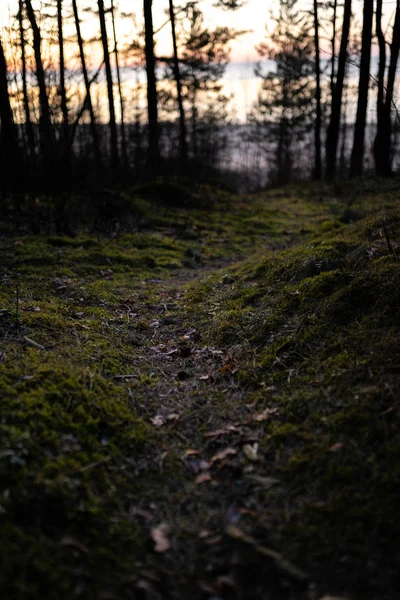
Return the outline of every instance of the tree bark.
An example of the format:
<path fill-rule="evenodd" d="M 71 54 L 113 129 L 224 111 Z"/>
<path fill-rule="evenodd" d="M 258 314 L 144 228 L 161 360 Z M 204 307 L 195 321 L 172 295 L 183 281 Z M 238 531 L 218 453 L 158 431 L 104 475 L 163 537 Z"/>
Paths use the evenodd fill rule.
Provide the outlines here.
<path fill-rule="evenodd" d="M 330 79 L 331 99 L 334 95 L 335 85 L 335 72 L 336 50 L 336 33 L 337 11 L 337 0 L 334 0 L 333 5 L 332 29 L 331 48 L 331 68 Z"/>
<path fill-rule="evenodd" d="M 148 120 L 148 143 L 147 168 L 150 175 L 155 176 L 159 173 L 160 167 L 159 133 L 158 112 L 157 92 L 155 66 L 152 9 L 152 0 L 144 0 L 145 41 L 146 72 L 147 76 L 147 98 Z"/>
<path fill-rule="evenodd" d="M 315 56 L 315 65 L 316 87 L 315 95 L 316 99 L 316 117 L 314 133 L 315 139 L 315 163 L 313 176 L 314 180 L 319 180 L 322 176 L 321 149 L 321 123 L 322 119 L 321 112 L 321 83 L 319 41 L 318 3 L 318 0 L 313 0 L 314 10 L 314 34 Z"/>
<path fill-rule="evenodd" d="M 40 117 L 39 126 L 41 136 L 42 160 L 46 166 L 53 161 L 53 153 L 54 149 L 50 111 L 45 79 L 45 75 L 41 55 L 41 36 L 39 27 L 38 27 L 34 11 L 30 0 L 25 0 L 28 18 L 30 22 L 33 34 L 33 41 L 36 69 L 36 75 L 38 83 L 39 91 Z"/>
<path fill-rule="evenodd" d="M 334 94 L 333 93 L 330 119 L 327 132 L 326 147 L 326 178 L 330 180 L 334 178 L 336 174 L 336 159 L 339 134 L 342 102 L 343 86 L 347 56 L 347 51 L 350 27 L 351 15 L 351 8 L 352 0 L 345 0 L 342 33 L 337 72 Z"/>
<path fill-rule="evenodd" d="M 61 108 L 63 120 L 63 135 L 65 143 L 68 141 L 69 127 L 68 107 L 65 80 L 65 67 L 64 46 L 63 23 L 63 16 L 62 12 L 63 4 L 63 0 L 57 0 L 57 16 L 58 34 L 59 56 L 60 87 Z"/>
<path fill-rule="evenodd" d="M 390 60 L 389 64 L 385 98 L 382 108 L 381 117 L 375 143 L 375 148 L 376 170 L 378 175 L 387 177 L 392 175 L 392 116 L 393 96 L 397 65 L 400 47 L 400 0 L 397 0 L 394 24 L 393 27 L 392 42 L 390 46 Z"/>
<path fill-rule="evenodd" d="M 359 81 L 358 98 L 356 120 L 354 131 L 353 143 L 351 159 L 350 176 L 354 177 L 361 174 L 363 166 L 366 119 L 368 100 L 370 68 L 372 32 L 372 27 L 374 7 L 374 0 L 364 0 L 361 57 L 359 73 Z"/>
<path fill-rule="evenodd" d="M 111 164 L 114 171 L 118 169 L 119 165 L 119 161 L 118 140 L 116 124 L 114 99 L 113 88 L 113 83 L 111 67 L 105 16 L 104 1 L 102 0 L 97 0 L 99 14 L 101 37 L 106 74 L 109 112 L 109 123 L 111 147 Z"/>
<path fill-rule="evenodd" d="M 82 71 L 84 80 L 86 96 L 85 100 L 90 116 L 90 127 L 92 136 L 94 152 L 95 157 L 98 163 L 101 163 L 101 157 L 99 141 L 96 125 L 96 120 L 91 97 L 90 84 L 85 57 L 79 17 L 77 5 L 77 0 L 72 0 L 72 3 L 79 50 Z"/>
<path fill-rule="evenodd" d="M 2 180 L 1 184 L 4 192 L 7 184 L 14 188 L 19 186 L 21 182 L 22 158 L 20 150 L 18 145 L 17 134 L 13 118 L 8 91 L 7 66 L 1 38 L 0 36 L 0 119 L 1 123 L 0 146 L 0 152 L 2 168 Z"/>
<path fill-rule="evenodd" d="M 382 29 L 382 14 L 383 0 L 377 0 L 376 13 L 376 33 L 379 50 L 379 63 L 377 79 L 377 130 L 374 145 L 374 157 L 376 173 L 382 175 L 381 171 L 380 156 L 380 150 L 382 143 L 381 139 L 383 128 L 383 118 L 385 95 L 385 81 L 386 59 L 386 44 L 384 35 Z"/>
<path fill-rule="evenodd" d="M 34 132 L 31 119 L 29 100 L 28 92 L 27 75 L 26 55 L 25 48 L 26 45 L 23 21 L 23 0 L 19 0 L 19 10 L 18 14 L 20 47 L 21 55 L 21 71 L 22 85 L 23 103 L 25 120 L 25 124 L 28 146 L 28 151 L 27 153 L 30 161 L 34 163 L 35 161 L 35 156 L 36 148 Z"/>
<path fill-rule="evenodd" d="M 173 0 L 169 0 L 169 11 L 171 24 L 174 59 L 174 73 L 177 89 L 177 93 L 179 113 L 180 137 L 180 150 L 183 168 L 186 172 L 188 165 L 188 154 L 185 113 L 183 103 L 181 78 L 180 73 L 175 24 L 175 15 L 174 11 Z"/>
<path fill-rule="evenodd" d="M 113 36 L 114 46 L 114 52 L 116 68 L 117 79 L 118 89 L 120 104 L 120 118 L 122 149 L 124 164 L 126 169 L 129 165 L 127 147 L 127 139 L 125 125 L 125 115 L 124 102 L 122 90 L 122 85 L 120 69 L 119 56 L 117 37 L 116 29 L 114 0 L 111 0 L 111 8 L 110 6 L 112 21 Z"/>

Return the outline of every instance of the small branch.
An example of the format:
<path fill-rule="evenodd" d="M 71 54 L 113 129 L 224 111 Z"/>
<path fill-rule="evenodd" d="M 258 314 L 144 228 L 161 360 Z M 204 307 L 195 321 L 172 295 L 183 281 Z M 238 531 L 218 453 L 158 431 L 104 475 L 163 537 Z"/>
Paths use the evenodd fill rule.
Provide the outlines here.
<path fill-rule="evenodd" d="M 23 339 L 27 344 L 39 350 L 41 350 L 45 351 L 46 349 L 44 346 L 36 342 L 30 338 L 26 336 L 24 336 Z"/>
<path fill-rule="evenodd" d="M 16 285 L 16 309 L 15 318 L 17 330 L 17 333 L 19 330 L 19 325 L 20 327 L 19 318 L 19 286 L 17 282 Z"/>

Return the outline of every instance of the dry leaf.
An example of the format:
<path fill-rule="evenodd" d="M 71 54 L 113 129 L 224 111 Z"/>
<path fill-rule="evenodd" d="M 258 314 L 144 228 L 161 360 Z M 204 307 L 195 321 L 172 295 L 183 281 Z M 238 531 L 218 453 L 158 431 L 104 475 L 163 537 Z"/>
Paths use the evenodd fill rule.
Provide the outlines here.
<path fill-rule="evenodd" d="M 155 544 L 155 552 L 162 553 L 166 551 L 170 548 L 170 543 L 166 535 L 169 533 L 169 525 L 166 523 L 162 523 L 151 530 L 151 536 Z"/>
<path fill-rule="evenodd" d="M 343 449 L 343 444 L 339 442 L 330 447 L 329 450 L 331 452 L 337 452 Z"/>
<path fill-rule="evenodd" d="M 163 425 L 168 421 L 175 421 L 179 420 L 180 416 L 179 414 L 175 413 L 169 413 L 171 414 L 165 416 L 161 415 L 157 415 L 154 417 L 150 419 L 150 420 L 153 425 L 158 427 Z"/>
<path fill-rule="evenodd" d="M 197 450 L 193 449 L 189 449 L 184 452 L 184 456 L 186 457 L 200 454 L 201 453 Z"/>
<path fill-rule="evenodd" d="M 161 426 L 165 423 L 166 419 L 166 418 L 161 415 L 156 415 L 156 416 L 150 419 L 151 423 L 156 426 Z"/>
<path fill-rule="evenodd" d="M 237 450 L 229 447 L 224 450 L 218 452 L 212 457 L 210 462 L 213 463 L 224 460 L 225 459 L 229 456 L 232 456 L 237 454 Z"/>
<path fill-rule="evenodd" d="M 86 554 L 89 552 L 88 548 L 82 543 L 80 541 L 73 537 L 68 535 L 64 535 L 61 540 L 60 542 L 62 546 L 72 547 L 73 548 L 77 549 L 83 553 Z"/>
<path fill-rule="evenodd" d="M 172 413 L 168 415 L 167 416 L 167 420 L 170 421 L 175 421 L 179 420 L 180 416 L 180 415 L 176 413 Z"/>
<path fill-rule="evenodd" d="M 260 459 L 257 454 L 258 450 L 258 443 L 254 442 L 256 443 L 250 444 L 245 444 L 242 448 L 243 453 L 246 457 L 248 459 L 252 461 L 256 461 L 260 460 Z"/>
<path fill-rule="evenodd" d="M 279 414 L 279 408 L 266 408 L 266 409 L 257 415 L 253 416 L 253 420 L 257 422 L 261 422 L 267 420 L 270 416 L 275 414 Z"/>
<path fill-rule="evenodd" d="M 272 477 L 266 477 L 255 474 L 253 475 L 247 475 L 246 477 L 253 482 L 258 484 L 262 489 L 269 489 L 274 486 L 280 483 L 280 480 Z"/>
<path fill-rule="evenodd" d="M 227 427 L 210 432 L 204 434 L 205 437 L 210 438 L 214 438 L 222 435 L 226 435 L 232 432 L 237 432 L 239 431 L 237 427 L 233 425 L 228 425 Z"/>
<path fill-rule="evenodd" d="M 212 480 L 212 478 L 210 474 L 206 472 L 207 473 L 202 473 L 197 476 L 194 483 L 199 484 L 206 482 L 208 482 Z"/>

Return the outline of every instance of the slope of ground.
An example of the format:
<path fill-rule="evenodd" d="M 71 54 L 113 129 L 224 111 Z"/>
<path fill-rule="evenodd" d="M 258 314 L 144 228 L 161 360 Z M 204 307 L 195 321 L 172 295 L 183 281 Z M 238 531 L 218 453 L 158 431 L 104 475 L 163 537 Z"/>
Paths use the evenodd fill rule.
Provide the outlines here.
<path fill-rule="evenodd" d="M 48 235 L 11 237 L 3 227 L 0 302 L 1 483 L 0 586 L 4 598 L 104 599 L 211 598 L 233 599 L 316 598 L 332 592 L 348 598 L 398 598 L 399 592 L 398 510 L 400 449 L 399 416 L 400 196 L 395 186 L 370 182 L 356 188 L 294 187 L 244 199 L 207 190 L 207 202 L 200 209 L 161 207 L 152 197 L 136 198 L 131 207 L 141 214 L 136 233 L 115 225 L 112 238 L 82 233 L 73 238 Z"/>

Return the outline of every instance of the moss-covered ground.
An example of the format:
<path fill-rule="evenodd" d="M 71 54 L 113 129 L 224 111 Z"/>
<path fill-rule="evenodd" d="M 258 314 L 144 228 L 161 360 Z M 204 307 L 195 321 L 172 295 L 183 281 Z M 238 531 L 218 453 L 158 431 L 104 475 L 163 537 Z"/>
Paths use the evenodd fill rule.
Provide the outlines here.
<path fill-rule="evenodd" d="M 58 599 L 207 599 L 240 600 L 288 598 L 316 600 L 328 593 L 350 599 L 394 599 L 400 597 L 400 508 L 400 191 L 396 184 L 368 181 L 344 186 L 300 185 L 244 198 L 201 187 L 189 196 L 199 207 L 189 209 L 184 198 L 174 203 L 172 187 L 166 204 L 153 190 L 116 193 L 104 219 L 95 230 L 88 225 L 71 237 L 60 237 L 44 225 L 48 214 L 45 200 L 37 201 L 32 210 L 42 232 L 36 236 L 1 225 L 0 310 L 0 520 L 0 592 L 8 600 Z M 69 199 L 70 207 L 79 206 L 80 198 Z"/>

